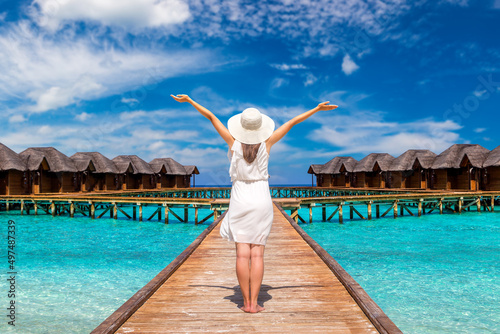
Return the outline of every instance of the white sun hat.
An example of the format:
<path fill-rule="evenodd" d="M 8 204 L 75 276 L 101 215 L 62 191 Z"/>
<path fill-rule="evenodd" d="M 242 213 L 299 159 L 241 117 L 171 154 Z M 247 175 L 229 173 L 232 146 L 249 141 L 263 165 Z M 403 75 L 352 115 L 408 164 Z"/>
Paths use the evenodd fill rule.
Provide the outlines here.
<path fill-rule="evenodd" d="M 261 113 L 255 108 L 247 108 L 241 113 L 231 117 L 228 121 L 228 129 L 231 135 L 237 140 L 242 143 L 249 144 L 257 144 L 262 142 L 269 138 L 275 129 L 275 122 L 269 117 Z"/>

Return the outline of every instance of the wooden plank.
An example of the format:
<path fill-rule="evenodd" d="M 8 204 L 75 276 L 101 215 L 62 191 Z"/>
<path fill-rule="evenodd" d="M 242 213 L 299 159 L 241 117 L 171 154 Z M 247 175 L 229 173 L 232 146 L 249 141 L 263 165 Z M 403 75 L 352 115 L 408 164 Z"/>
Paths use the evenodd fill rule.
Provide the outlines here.
<path fill-rule="evenodd" d="M 265 274 L 259 300 L 267 310 L 257 314 L 246 314 L 238 308 L 243 302 L 235 272 L 235 244 L 221 238 L 219 232 L 221 217 L 204 234 L 188 257 L 176 258 L 175 270 L 171 264 L 91 333 L 176 333 L 199 332 L 279 333 L 401 333 L 379 308 L 374 315 L 376 304 L 368 297 L 361 294 L 362 290 L 352 278 L 318 246 L 313 249 L 305 239 L 306 235 L 294 221 L 276 206 L 274 210 L 274 221 L 265 252 Z M 351 293 L 354 293 L 366 308 L 372 312 L 369 318 Z"/>

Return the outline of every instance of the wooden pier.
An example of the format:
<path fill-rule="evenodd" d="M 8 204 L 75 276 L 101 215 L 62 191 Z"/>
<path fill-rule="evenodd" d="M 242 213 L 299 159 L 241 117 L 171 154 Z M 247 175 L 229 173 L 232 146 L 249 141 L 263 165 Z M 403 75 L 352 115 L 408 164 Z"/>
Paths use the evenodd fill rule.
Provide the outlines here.
<path fill-rule="evenodd" d="M 279 206 L 275 205 L 273 226 L 265 251 L 265 272 L 259 300 L 266 310 L 257 314 L 246 314 L 239 309 L 243 302 L 235 272 L 235 244 L 222 239 L 219 234 L 220 217 L 203 232 L 183 253 L 95 329 L 92 333 L 190 333 L 195 332 L 292 333 L 402 333 L 364 291 L 340 266 L 333 258 L 310 238 Z"/>

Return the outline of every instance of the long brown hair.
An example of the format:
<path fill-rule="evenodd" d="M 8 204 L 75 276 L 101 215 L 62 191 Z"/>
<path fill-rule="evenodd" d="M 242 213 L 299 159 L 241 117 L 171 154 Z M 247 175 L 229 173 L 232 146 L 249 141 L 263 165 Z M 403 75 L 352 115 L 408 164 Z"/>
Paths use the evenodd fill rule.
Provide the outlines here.
<path fill-rule="evenodd" d="M 243 156 L 244 158 L 249 164 L 253 162 L 256 158 L 258 151 L 260 147 L 261 143 L 257 144 L 246 144 L 242 143 Z"/>

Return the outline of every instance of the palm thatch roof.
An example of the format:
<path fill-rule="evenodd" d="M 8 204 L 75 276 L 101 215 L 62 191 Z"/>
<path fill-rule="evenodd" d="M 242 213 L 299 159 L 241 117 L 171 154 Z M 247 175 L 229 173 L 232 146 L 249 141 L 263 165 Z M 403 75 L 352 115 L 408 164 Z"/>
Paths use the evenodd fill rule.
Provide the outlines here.
<path fill-rule="evenodd" d="M 35 147 L 33 148 L 29 148 L 20 153 L 19 156 L 23 158 L 27 165 L 28 170 L 37 170 L 42 162 L 45 157 L 51 172 L 77 172 L 78 170 L 74 162 L 68 157 L 59 151 L 52 147 Z"/>
<path fill-rule="evenodd" d="M 351 172 L 354 168 L 354 167 L 357 162 L 358 161 L 351 157 L 343 157 L 339 156 L 332 159 L 326 163 L 321 165 L 317 164 L 310 165 L 308 172 L 310 174 L 316 174 L 314 175 L 323 174 L 340 174 L 341 167 L 344 165 L 347 171 Z"/>
<path fill-rule="evenodd" d="M 134 174 L 154 174 L 152 167 L 145 161 L 135 155 L 121 155 L 112 159 L 112 160 L 121 172 L 124 172 L 131 166 Z"/>
<path fill-rule="evenodd" d="M 375 164 L 379 164 L 381 171 L 387 171 L 389 168 L 392 162 L 395 158 L 387 153 L 372 153 L 359 161 L 358 161 L 354 167 L 353 172 L 371 172 L 374 170 Z"/>
<path fill-rule="evenodd" d="M 193 165 L 185 166 L 179 163 L 171 158 L 157 158 L 149 162 L 155 172 L 155 173 L 159 173 L 163 167 L 165 167 L 166 173 L 170 175 L 186 175 L 199 174 L 197 167 Z"/>
<path fill-rule="evenodd" d="M 481 168 L 487 156 L 490 151 L 482 146 L 474 144 L 455 144 L 437 156 L 432 164 L 431 168 L 434 169 L 459 168 L 462 161 L 466 154 L 470 162 L 473 167 Z"/>
<path fill-rule="evenodd" d="M 26 164 L 24 160 L 15 152 L 6 146 L 0 143 L 0 171 L 12 170 L 25 171 L 27 170 Z"/>
<path fill-rule="evenodd" d="M 416 159 L 418 160 L 422 168 L 426 169 L 431 167 L 432 163 L 437 155 L 429 150 L 422 150 L 412 149 L 408 150 L 395 159 L 394 159 L 389 168 L 390 171 L 407 171 L 412 170 Z"/>
<path fill-rule="evenodd" d="M 88 165 L 89 162 L 92 162 L 95 169 L 94 173 L 110 173 L 114 174 L 119 173 L 118 169 L 114 162 L 98 152 L 78 152 L 70 157 L 77 165 L 82 166 Z M 86 166 L 85 168 L 80 170 L 86 170 Z"/>
<path fill-rule="evenodd" d="M 484 162 L 483 163 L 483 168 L 492 167 L 496 167 L 500 166 L 500 146 L 497 146 L 496 148 L 489 152 Z"/>

